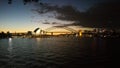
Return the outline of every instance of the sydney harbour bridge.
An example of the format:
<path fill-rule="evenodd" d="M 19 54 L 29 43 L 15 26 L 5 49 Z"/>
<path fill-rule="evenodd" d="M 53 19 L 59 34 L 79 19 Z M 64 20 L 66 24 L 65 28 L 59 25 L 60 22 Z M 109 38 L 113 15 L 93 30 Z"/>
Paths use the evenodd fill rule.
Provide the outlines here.
<path fill-rule="evenodd" d="M 11 34 L 13 35 L 11 36 L 16 37 L 16 36 L 19 37 L 31 37 L 29 38 L 34 37 L 44 37 L 57 36 L 81 36 L 82 34 L 81 30 L 78 30 L 78 31 L 72 28 L 65 26 L 52 26 L 54 27 L 50 27 L 43 30 L 44 29 L 39 28 L 39 27 L 32 31 L 25 32 L 21 33 L 16 33 L 16 32 Z M 64 32 L 64 30 L 65 30 L 65 31 Z"/>
<path fill-rule="evenodd" d="M 34 31 L 35 34 L 38 30 L 39 31 L 41 32 L 38 34 L 43 35 L 49 35 L 47 34 L 52 35 L 58 34 L 71 35 L 79 35 L 80 31 L 78 31 L 72 28 L 64 26 L 52 26 L 54 27 L 50 27 L 48 28 L 43 30 L 40 28 L 36 28 Z M 51 31 L 56 29 L 63 29 L 68 31 Z"/>

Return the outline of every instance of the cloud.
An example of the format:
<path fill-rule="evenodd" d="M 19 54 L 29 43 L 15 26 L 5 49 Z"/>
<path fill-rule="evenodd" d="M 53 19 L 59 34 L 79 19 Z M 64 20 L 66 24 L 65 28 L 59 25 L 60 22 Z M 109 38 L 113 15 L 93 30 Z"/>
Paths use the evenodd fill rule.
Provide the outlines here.
<path fill-rule="evenodd" d="M 120 22 L 119 24 L 120 20 L 119 21 L 120 17 L 120 9 L 119 5 L 120 7 L 120 2 L 110 2 L 108 3 L 104 3 L 96 5 L 92 7 L 86 12 L 86 17 L 85 15 L 86 21 L 84 22 L 88 22 L 91 23 L 90 26 L 95 27 L 111 27 L 114 28 L 112 27 L 119 28 Z"/>
<path fill-rule="evenodd" d="M 79 12 L 77 9 L 70 5 L 66 5 L 66 6 L 59 7 L 59 8 L 60 9 L 55 11 L 59 14 L 55 17 L 58 19 L 63 20 L 74 21 L 79 20 L 79 19 L 81 16 L 80 10 Z"/>
<path fill-rule="evenodd" d="M 52 23 L 45 21 L 47 22 L 43 22 L 43 24 L 47 24 L 56 25 L 61 25 L 61 23 L 54 22 L 50 22 Z"/>
<path fill-rule="evenodd" d="M 120 2 L 111 2 L 113 1 L 110 2 L 102 3 L 95 5 L 89 9 L 85 12 L 81 12 L 77 10 L 78 9 L 70 5 L 66 5 L 60 6 L 56 5 L 52 5 L 45 3 L 41 5 L 41 4 L 38 6 L 39 8 L 33 11 L 37 11 L 40 14 L 42 14 L 50 12 L 55 12 L 58 14 L 55 14 L 55 18 L 61 20 L 70 21 L 74 21 L 74 23 L 72 24 L 68 24 L 71 25 L 77 25 L 89 27 L 106 27 L 115 28 L 113 27 L 118 28 L 120 28 L 119 25 L 120 25 L 119 21 L 120 23 Z M 51 23 L 54 24 L 58 24 L 56 23 Z M 69 25 L 65 25 L 63 26 L 67 26 Z"/>
<path fill-rule="evenodd" d="M 62 24 L 58 23 L 59 24 L 54 25 L 54 27 L 65 27 L 74 26 L 78 26 L 80 24 L 76 23 Z M 81 27 L 82 27 L 82 26 L 81 25 Z"/>
<path fill-rule="evenodd" d="M 39 14 L 43 14 L 49 12 L 53 12 L 54 11 L 57 13 L 53 15 L 55 15 L 55 18 L 62 20 L 72 20 L 70 21 L 78 20 L 81 15 L 80 11 L 79 11 L 74 7 L 70 5 L 59 6 L 57 5 L 52 5 L 45 3 L 41 5 L 35 5 L 39 8 L 35 9 L 33 9 L 33 11 L 37 11 Z"/>
<path fill-rule="evenodd" d="M 57 25 L 55 24 L 59 24 L 61 23 L 53 22 L 50 24 Z"/>
<path fill-rule="evenodd" d="M 45 22 L 42 24 L 51 24 L 49 22 Z"/>
<path fill-rule="evenodd" d="M 31 10 L 34 11 L 35 11 L 39 13 L 39 14 L 43 14 L 48 12 L 55 11 L 59 8 L 57 5 L 51 5 L 47 3 L 43 3 L 41 4 L 37 3 L 35 4 L 36 8 Z"/>

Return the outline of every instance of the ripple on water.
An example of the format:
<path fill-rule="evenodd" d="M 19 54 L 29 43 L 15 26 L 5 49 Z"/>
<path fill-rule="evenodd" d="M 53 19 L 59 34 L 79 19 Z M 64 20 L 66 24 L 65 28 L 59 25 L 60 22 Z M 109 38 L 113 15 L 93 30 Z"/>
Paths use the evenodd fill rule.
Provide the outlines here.
<path fill-rule="evenodd" d="M 12 49 L 10 50 L 8 50 L 8 44 L 6 42 L 8 41 L 2 41 L 2 43 L 0 43 L 0 68 L 77 68 L 86 67 L 91 65 L 92 66 L 96 65 L 97 66 L 103 65 L 104 67 L 104 64 L 110 64 L 112 61 L 111 57 L 112 58 L 113 58 L 111 54 L 111 56 L 107 55 L 115 52 L 110 51 L 108 51 L 113 49 L 108 49 L 113 47 L 111 46 L 106 46 L 107 41 L 105 44 L 101 41 L 103 40 L 93 40 L 92 38 L 86 39 L 80 39 L 72 38 L 74 39 L 68 38 L 40 38 L 40 40 L 32 39 L 26 39 L 14 38 L 16 39 L 12 39 Z M 117 54 L 119 52 L 120 52 L 118 48 Z M 105 53 L 109 52 L 108 53 L 108 54 Z M 104 48 L 107 47 L 109 48 Z M 101 68 L 103 68 L 102 66 Z M 1 39 L 0 41 L 1 42 Z M 97 45 L 98 44 L 100 45 Z M 105 47 L 102 47 L 103 46 Z"/>

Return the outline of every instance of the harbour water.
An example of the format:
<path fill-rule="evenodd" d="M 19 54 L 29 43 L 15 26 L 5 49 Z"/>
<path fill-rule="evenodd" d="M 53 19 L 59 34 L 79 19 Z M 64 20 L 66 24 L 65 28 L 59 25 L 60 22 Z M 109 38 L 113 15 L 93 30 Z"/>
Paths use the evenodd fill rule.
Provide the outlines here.
<path fill-rule="evenodd" d="M 104 68 L 112 66 L 114 66 L 114 68 L 119 68 L 118 64 L 119 65 L 120 64 L 118 59 L 119 59 L 120 50 L 119 47 L 119 43 L 120 43 L 118 38 L 114 39 L 108 38 L 86 38 L 68 37 L 51 37 L 47 38 L 16 38 L 0 39 L 0 68 L 84 68 L 88 67 L 99 68 Z"/>

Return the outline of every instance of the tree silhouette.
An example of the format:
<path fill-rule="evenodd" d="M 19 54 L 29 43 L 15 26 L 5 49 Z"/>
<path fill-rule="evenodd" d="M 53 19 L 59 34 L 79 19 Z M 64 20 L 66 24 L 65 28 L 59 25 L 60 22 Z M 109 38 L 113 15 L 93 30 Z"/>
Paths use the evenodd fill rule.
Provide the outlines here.
<path fill-rule="evenodd" d="M 6 36 L 6 34 L 2 31 L 0 34 L 0 38 L 5 38 Z"/>
<path fill-rule="evenodd" d="M 8 38 L 12 37 L 12 34 L 8 31 L 6 35 L 7 35 Z"/>
<path fill-rule="evenodd" d="M 27 3 L 32 3 L 32 2 L 39 3 L 39 1 L 41 1 L 41 0 L 23 0 L 24 5 L 26 5 Z M 17 0 L 8 0 L 8 4 L 12 4 L 12 2 Z M 41 2 L 40 3 L 41 3 Z"/>
<path fill-rule="evenodd" d="M 27 34 L 27 36 L 32 36 L 32 31 L 28 31 Z"/>
<path fill-rule="evenodd" d="M 8 0 L 8 4 L 12 4 L 12 0 Z"/>
<path fill-rule="evenodd" d="M 0 34 L 0 38 L 8 38 L 12 37 L 12 35 L 9 31 L 6 33 L 4 33 L 3 30 Z"/>

